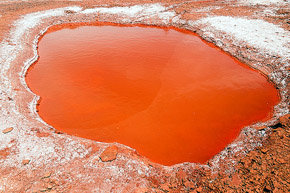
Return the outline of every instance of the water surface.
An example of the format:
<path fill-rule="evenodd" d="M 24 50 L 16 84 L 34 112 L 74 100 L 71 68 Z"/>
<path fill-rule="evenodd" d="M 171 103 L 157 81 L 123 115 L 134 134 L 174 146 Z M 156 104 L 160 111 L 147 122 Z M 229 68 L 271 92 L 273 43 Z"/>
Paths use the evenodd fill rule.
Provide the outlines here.
<path fill-rule="evenodd" d="M 206 43 L 192 33 L 171 28 L 158 28 L 139 26 L 95 25 L 83 26 L 74 24 L 51 27 L 39 43 L 39 60 L 29 69 L 26 80 L 33 92 L 40 96 L 39 114 L 47 123 L 60 130 L 69 134 L 104 142 L 117 142 L 130 146 L 146 157 L 155 162 L 168 165 L 184 162 L 195 162 L 204 163 L 218 153 L 236 138 L 243 127 L 258 121 L 262 121 L 270 118 L 274 106 L 279 100 L 278 94 L 273 85 L 267 81 L 266 77 L 255 71 L 211 45 Z"/>

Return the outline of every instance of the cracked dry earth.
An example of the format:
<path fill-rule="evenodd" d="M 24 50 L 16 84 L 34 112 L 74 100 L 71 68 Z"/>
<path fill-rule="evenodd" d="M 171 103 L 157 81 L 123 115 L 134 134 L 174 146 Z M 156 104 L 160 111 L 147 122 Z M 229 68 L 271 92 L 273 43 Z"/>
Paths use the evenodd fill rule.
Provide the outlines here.
<path fill-rule="evenodd" d="M 289 117 L 289 2 L 282 0 L 267 1 L 263 0 L 223 1 L 190 1 L 168 0 L 164 1 L 148 0 L 137 1 L 73 0 L 69 1 L 53 0 L 1 0 L 0 5 L 0 129 L 0 192 L 140 192 L 289 192 Z M 185 163 L 169 166 L 164 166 L 151 162 L 133 149 L 121 144 L 102 143 L 63 134 L 41 120 L 36 111 L 38 97 L 28 89 L 24 79 L 26 70 L 37 58 L 37 40 L 51 25 L 76 22 L 97 22 L 95 21 L 129 24 L 139 24 L 163 26 L 173 26 L 192 31 L 243 62 L 265 74 L 275 85 L 280 93 L 281 100 L 274 110 L 273 118 L 267 122 L 254 124 L 244 128 L 237 139 L 205 164 Z"/>

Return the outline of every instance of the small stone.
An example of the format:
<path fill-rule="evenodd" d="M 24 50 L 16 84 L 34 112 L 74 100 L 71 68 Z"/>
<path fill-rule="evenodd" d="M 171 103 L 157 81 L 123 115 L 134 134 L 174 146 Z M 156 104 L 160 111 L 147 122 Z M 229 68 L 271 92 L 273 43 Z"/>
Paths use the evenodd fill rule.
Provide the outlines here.
<path fill-rule="evenodd" d="M 289 127 L 290 127 L 290 114 L 287 114 L 279 118 L 279 122 L 283 125 Z"/>
<path fill-rule="evenodd" d="M 272 191 L 272 189 L 270 185 L 266 185 L 264 188 L 264 192 L 268 192 Z"/>
<path fill-rule="evenodd" d="M 264 130 L 268 127 L 265 126 L 259 126 L 254 128 L 259 131 Z"/>
<path fill-rule="evenodd" d="M 49 184 L 47 185 L 47 189 L 52 189 L 53 187 L 53 185 Z"/>
<path fill-rule="evenodd" d="M 26 165 L 30 163 L 30 160 L 26 159 L 21 162 L 23 163 L 21 164 Z"/>
<path fill-rule="evenodd" d="M 63 132 L 59 131 L 55 130 L 57 131 L 54 131 L 54 133 L 59 134 L 63 134 Z"/>
<path fill-rule="evenodd" d="M 51 135 L 49 133 L 41 132 L 37 132 L 36 135 L 38 137 L 47 137 Z"/>
<path fill-rule="evenodd" d="M 100 156 L 100 158 L 103 162 L 107 162 L 115 160 L 118 152 L 118 147 L 114 145 L 109 147 L 108 147 L 104 150 Z"/>
<path fill-rule="evenodd" d="M 232 178 L 232 182 L 235 186 L 239 187 L 237 186 L 240 186 L 241 182 L 241 180 L 238 174 L 235 174 Z"/>
<path fill-rule="evenodd" d="M 75 14 L 76 12 L 72 10 L 65 10 L 64 12 L 67 14 Z"/>
<path fill-rule="evenodd" d="M 59 182 L 54 179 L 50 179 L 50 183 L 54 185 L 52 186 L 59 185 Z"/>
<path fill-rule="evenodd" d="M 1 149 L 0 152 L 0 159 L 5 159 L 10 153 L 10 149 L 8 148 L 3 148 L 5 149 Z"/>
<path fill-rule="evenodd" d="M 194 183 L 190 181 L 186 181 L 183 183 L 185 187 L 191 188 L 194 187 Z"/>
<path fill-rule="evenodd" d="M 281 128 L 277 128 L 277 131 L 276 132 L 278 136 L 282 139 L 284 138 L 283 129 Z"/>
<path fill-rule="evenodd" d="M 202 187 L 198 187 L 196 190 L 195 188 L 196 192 L 202 192 L 203 190 L 203 188 Z"/>
<path fill-rule="evenodd" d="M 283 159 L 281 158 L 277 158 L 277 161 L 282 164 L 288 163 Z"/>
<path fill-rule="evenodd" d="M 290 14 L 289 9 L 285 9 L 281 8 L 282 9 L 277 10 L 277 14 L 289 14 L 289 12 Z"/>
<path fill-rule="evenodd" d="M 9 128 L 5 129 L 1 132 L 5 134 L 11 132 L 13 129 L 13 127 L 11 127 Z"/>
<path fill-rule="evenodd" d="M 269 149 L 263 148 L 261 148 L 261 152 L 265 154 L 266 153 L 270 150 Z"/>
<path fill-rule="evenodd" d="M 161 188 L 163 192 L 169 192 L 170 190 L 169 186 L 171 186 L 167 183 L 163 184 L 162 184 L 159 186 L 160 190 Z"/>
<path fill-rule="evenodd" d="M 48 190 L 46 188 L 42 188 L 38 191 L 42 192 L 46 192 Z"/>
<path fill-rule="evenodd" d="M 261 167 L 263 171 L 266 171 L 267 170 L 267 166 L 264 162 L 264 165 L 263 163 Z"/>
<path fill-rule="evenodd" d="M 42 178 L 44 179 L 45 178 L 49 178 L 51 176 L 51 172 L 48 172 L 44 174 Z"/>

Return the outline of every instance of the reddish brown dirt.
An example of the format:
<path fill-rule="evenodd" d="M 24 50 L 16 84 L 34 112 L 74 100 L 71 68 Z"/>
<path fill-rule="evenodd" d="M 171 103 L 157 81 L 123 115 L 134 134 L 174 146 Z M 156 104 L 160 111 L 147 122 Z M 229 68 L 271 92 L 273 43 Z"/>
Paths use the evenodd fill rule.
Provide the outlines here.
<path fill-rule="evenodd" d="M 1 136 L 16 136 L 9 143 L 8 147 L 0 149 L 0 192 L 109 192 L 247 192 L 289 192 L 289 144 L 289 115 L 285 115 L 267 127 L 263 126 L 256 127 L 259 133 L 266 132 L 267 138 L 263 140 L 261 146 L 242 154 L 236 154 L 231 151 L 232 146 L 225 149 L 226 154 L 219 163 L 218 167 L 211 161 L 207 162 L 205 166 L 186 164 L 169 168 L 165 168 L 148 161 L 133 150 L 124 147 L 112 148 L 106 149 L 113 144 L 102 144 L 76 138 L 72 138 L 52 129 L 26 123 L 22 125 L 18 125 L 11 131 L 5 134 L 1 132 Z M 269 22 L 282 26 L 285 30 L 289 29 L 289 22 L 287 18 L 289 8 L 277 6 L 277 12 L 271 15 L 263 15 L 264 6 L 237 6 L 235 1 L 169 1 L 165 2 L 176 6 L 171 8 L 181 14 L 181 18 L 193 20 L 193 21 L 212 14 L 242 16 L 263 19 Z M 52 0 L 48 1 L 30 0 L 26 1 L 0 1 L 0 40 L 2 41 L 13 27 L 13 22 L 24 14 L 44 10 L 71 5 L 79 5 L 85 8 L 90 8 L 96 5 L 121 6 L 157 2 L 161 1 L 112 1 L 66 1 Z M 67 150 L 66 146 L 76 142 L 80 143 L 88 153 L 83 156 L 69 160 L 65 157 L 60 156 L 61 160 L 46 160 L 40 158 L 51 149 L 46 146 L 39 150 L 42 154 L 34 159 L 17 156 L 25 152 L 18 152 L 17 146 L 22 146 L 34 149 L 24 142 L 32 136 L 40 143 L 49 138 L 57 142 L 56 153 L 62 155 L 63 151 L 72 151 L 76 154 L 84 150 L 76 148 L 72 150 Z M 277 58 L 271 59 L 256 54 L 256 50 L 250 47 L 234 45 L 233 41 L 223 38 L 223 43 L 220 47 L 226 50 L 231 54 L 247 64 L 251 65 L 259 61 L 262 66 L 260 70 L 268 75 L 277 62 Z M 11 77 L 15 83 L 13 89 L 22 93 L 18 78 L 15 74 L 20 71 L 18 65 L 28 56 L 21 56 L 11 70 Z M 15 97 L 7 95 L 5 91 L 1 91 L 1 96 L 6 99 L 0 100 L 1 104 L 7 104 L 13 101 Z M 216 11 L 204 9 L 198 12 L 191 11 L 200 8 L 205 8 L 209 6 L 218 6 L 222 8 Z M 191 29 L 210 41 L 218 45 L 214 38 L 206 37 L 200 29 Z M 23 114 L 29 116 L 27 106 L 22 106 L 20 109 Z M 8 164 L 8 160 L 19 160 L 15 165 Z M 21 97 L 20 101 L 27 102 L 31 97 Z M 7 123 L 10 117 L 11 112 L 6 113 Z M 288 96 L 286 91 L 286 99 L 289 105 Z M 33 57 L 30 50 L 27 55 Z M 250 140 L 259 141 L 259 137 Z M 142 163 L 144 167 L 140 167 L 137 163 Z M 27 128 L 25 135 L 22 128 Z M 106 162 L 101 161 L 101 156 Z M 146 167 L 146 172 L 141 170 Z M 116 20 L 113 16 L 110 20 Z M 246 141 L 247 137 L 241 138 Z M 281 84 L 277 83 L 277 88 Z M 28 155 L 33 157 L 33 153 Z"/>

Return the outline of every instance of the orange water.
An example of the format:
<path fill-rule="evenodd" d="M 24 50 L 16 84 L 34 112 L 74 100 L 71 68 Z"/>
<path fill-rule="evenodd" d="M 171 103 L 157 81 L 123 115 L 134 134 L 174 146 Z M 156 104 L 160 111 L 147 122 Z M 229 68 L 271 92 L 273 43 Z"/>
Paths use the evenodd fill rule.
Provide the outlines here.
<path fill-rule="evenodd" d="M 33 92 L 40 96 L 39 115 L 48 123 L 58 129 L 69 134 L 104 142 L 117 142 L 130 146 L 146 157 L 155 162 L 168 165 L 184 162 L 197 162 L 204 163 L 224 148 L 236 138 L 243 127 L 252 123 L 270 118 L 274 105 L 279 101 L 279 96 L 273 85 L 262 75 L 221 51 L 210 44 L 206 43 L 192 33 L 171 28 L 158 28 L 139 26 L 132 26 L 102 25 L 98 24 L 85 26 L 73 24 L 52 27 L 40 41 L 38 50 L 40 58 L 29 70 L 26 80 Z"/>

